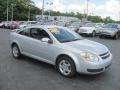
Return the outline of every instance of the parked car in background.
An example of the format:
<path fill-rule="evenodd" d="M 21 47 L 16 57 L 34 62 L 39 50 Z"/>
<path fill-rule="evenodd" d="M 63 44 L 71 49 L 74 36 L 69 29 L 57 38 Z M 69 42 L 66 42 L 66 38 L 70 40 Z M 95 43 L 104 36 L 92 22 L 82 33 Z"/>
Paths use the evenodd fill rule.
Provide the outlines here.
<path fill-rule="evenodd" d="M 45 26 L 35 25 L 23 29 L 21 30 L 19 29 L 15 31 L 11 32 L 10 37 L 10 44 L 12 49 L 12 53 L 15 59 L 16 58 L 20 58 L 22 54 L 44 62 L 54 65 L 61 74 L 67 77 L 71 77 L 75 75 L 76 73 L 93 74 L 98 74 L 104 72 L 111 64 L 112 55 L 107 47 L 99 43 L 85 39 L 83 39 L 80 35 L 69 29 L 64 27 L 56 26 L 49 26 L 51 25 Z"/>
<path fill-rule="evenodd" d="M 24 23 L 24 21 L 15 21 L 11 23 L 10 28 L 11 29 L 17 29 L 20 24 Z"/>
<path fill-rule="evenodd" d="M 42 25 L 55 25 L 55 22 L 51 21 L 44 21 L 43 20 Z"/>
<path fill-rule="evenodd" d="M 0 22 L 0 28 L 3 28 L 4 26 L 4 21 Z"/>
<path fill-rule="evenodd" d="M 69 24 L 69 22 L 65 21 L 57 21 L 55 25 L 60 26 L 67 27 Z"/>
<path fill-rule="evenodd" d="M 102 28 L 101 28 L 99 37 L 102 38 L 103 36 L 107 36 L 111 37 L 115 39 L 118 39 L 120 36 L 120 24 L 110 23 L 108 24 L 107 24 Z"/>
<path fill-rule="evenodd" d="M 78 33 L 81 34 L 91 35 L 93 37 L 97 36 L 96 35 L 97 33 L 98 35 L 99 31 L 97 28 L 99 27 L 95 27 L 97 26 L 93 23 L 86 23 L 86 24 L 79 28 Z"/>
<path fill-rule="evenodd" d="M 78 32 L 79 28 L 83 25 L 82 24 L 81 22 L 74 22 L 69 26 L 68 27 L 69 29 L 73 31 Z"/>
<path fill-rule="evenodd" d="M 1 23 L 0 27 L 9 29 L 11 24 L 15 21 L 5 21 L 1 22 Z"/>
<path fill-rule="evenodd" d="M 104 25 L 104 23 L 95 23 L 95 26 L 98 27 L 103 27 Z"/>
<path fill-rule="evenodd" d="M 9 21 L 6 27 L 7 29 L 11 29 L 10 28 L 13 23 L 16 23 L 16 21 Z"/>
<path fill-rule="evenodd" d="M 18 23 L 20 22 L 12 22 L 10 25 L 10 29 L 16 29 L 18 27 Z"/>
<path fill-rule="evenodd" d="M 26 27 L 29 26 L 37 24 L 37 21 L 26 21 L 22 23 L 18 26 L 18 29 L 21 29 Z"/>
<path fill-rule="evenodd" d="M 5 21 L 4 24 L 4 28 L 8 28 L 9 26 L 10 21 Z"/>

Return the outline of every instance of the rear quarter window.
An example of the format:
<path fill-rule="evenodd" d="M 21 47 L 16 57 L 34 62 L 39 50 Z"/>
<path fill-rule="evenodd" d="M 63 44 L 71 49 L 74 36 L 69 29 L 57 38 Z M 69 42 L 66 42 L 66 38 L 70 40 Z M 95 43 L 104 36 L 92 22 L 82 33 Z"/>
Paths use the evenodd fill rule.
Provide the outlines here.
<path fill-rule="evenodd" d="M 30 36 L 30 32 L 29 29 L 25 29 L 27 30 L 20 31 L 19 34 L 22 35 L 26 36 Z"/>

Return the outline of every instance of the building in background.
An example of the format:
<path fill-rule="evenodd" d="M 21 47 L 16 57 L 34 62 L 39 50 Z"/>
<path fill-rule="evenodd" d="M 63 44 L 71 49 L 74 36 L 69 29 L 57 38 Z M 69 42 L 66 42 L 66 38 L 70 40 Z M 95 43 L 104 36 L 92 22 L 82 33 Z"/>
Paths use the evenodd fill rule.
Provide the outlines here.
<path fill-rule="evenodd" d="M 62 16 L 52 16 L 44 15 L 43 18 L 43 20 L 47 20 L 51 21 L 49 20 L 54 21 L 69 21 L 67 22 L 74 21 L 81 21 L 81 20 L 75 17 Z M 40 15 L 36 15 L 36 19 L 37 21 L 41 21 L 42 20 L 42 16 Z"/>

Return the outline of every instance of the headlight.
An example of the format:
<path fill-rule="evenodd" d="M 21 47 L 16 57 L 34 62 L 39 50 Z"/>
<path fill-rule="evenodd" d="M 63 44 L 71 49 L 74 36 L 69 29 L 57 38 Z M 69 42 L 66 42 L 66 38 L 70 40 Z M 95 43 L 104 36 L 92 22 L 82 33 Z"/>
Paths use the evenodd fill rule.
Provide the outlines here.
<path fill-rule="evenodd" d="M 81 54 L 82 58 L 86 61 L 94 62 L 98 62 L 99 60 L 99 58 L 95 55 L 88 52 L 82 52 Z"/>

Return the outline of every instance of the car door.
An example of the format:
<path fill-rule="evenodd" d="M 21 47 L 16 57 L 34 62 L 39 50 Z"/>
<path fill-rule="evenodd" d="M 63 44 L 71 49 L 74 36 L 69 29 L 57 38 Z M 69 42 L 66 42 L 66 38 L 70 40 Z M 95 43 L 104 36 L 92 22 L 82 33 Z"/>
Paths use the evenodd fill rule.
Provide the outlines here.
<path fill-rule="evenodd" d="M 23 38 L 24 40 L 23 39 L 24 46 L 23 47 L 26 54 L 33 57 L 37 59 L 40 59 L 46 62 L 53 63 L 52 61 L 53 59 L 54 51 L 54 47 L 53 49 L 54 45 L 52 44 L 50 44 L 46 42 L 42 42 L 41 39 L 44 38 L 50 38 L 51 39 L 49 35 L 45 30 L 38 28 L 30 28 L 30 36 L 29 37 L 25 37 Z"/>
<path fill-rule="evenodd" d="M 28 50 L 29 46 L 27 46 L 28 44 L 26 43 L 29 43 L 30 35 L 30 29 L 28 28 L 26 28 L 24 29 L 18 33 L 18 38 L 17 39 L 20 45 L 21 52 L 24 54 L 27 54 L 28 56 Z"/>
<path fill-rule="evenodd" d="M 54 44 L 50 44 L 46 42 L 42 42 L 42 40 L 41 42 L 42 38 L 47 38 L 51 39 L 50 35 L 44 30 L 39 28 L 31 28 L 30 32 L 32 45 L 31 47 L 33 52 L 30 52 L 36 56 L 41 58 L 49 62 L 52 62 L 54 53 Z M 33 34 L 36 33 L 37 35 L 37 36 Z"/>

